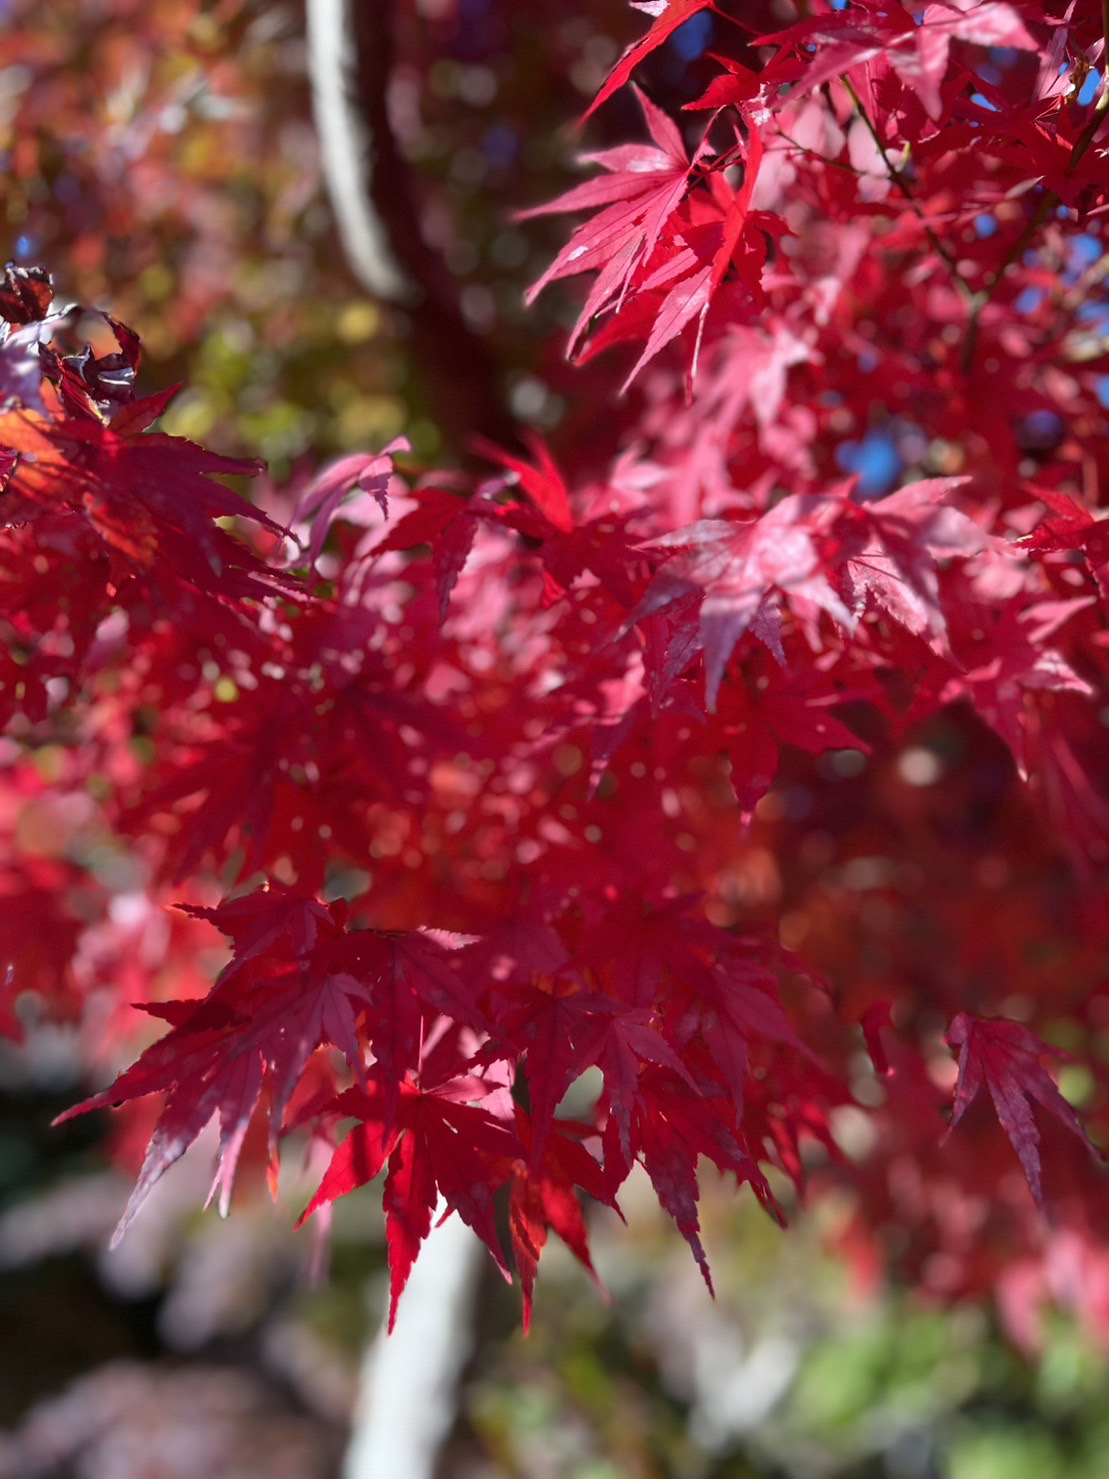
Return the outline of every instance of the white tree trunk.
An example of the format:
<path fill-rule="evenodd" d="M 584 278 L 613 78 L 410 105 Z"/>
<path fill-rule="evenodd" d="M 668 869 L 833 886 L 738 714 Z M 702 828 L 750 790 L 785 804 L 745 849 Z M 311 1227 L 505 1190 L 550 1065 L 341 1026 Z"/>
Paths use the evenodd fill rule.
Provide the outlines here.
<path fill-rule="evenodd" d="M 475 1299 L 484 1251 L 475 1234 L 455 1215 L 431 1232 L 420 1253 L 400 1302 L 394 1333 L 387 1337 L 384 1325 L 366 1351 L 353 1430 L 343 1470 L 343 1479 L 433 1479 L 439 1452 L 455 1422 L 459 1381 L 472 1347 Z"/>
<path fill-rule="evenodd" d="M 369 294 L 391 301 L 403 302 L 411 295 L 411 286 L 393 256 L 367 190 L 367 179 L 372 177 L 374 144 L 353 101 L 353 45 L 349 22 L 349 0 L 307 0 L 308 64 L 316 125 L 328 191 L 347 259 Z M 381 0 L 354 0 L 354 3 L 373 4 Z"/>

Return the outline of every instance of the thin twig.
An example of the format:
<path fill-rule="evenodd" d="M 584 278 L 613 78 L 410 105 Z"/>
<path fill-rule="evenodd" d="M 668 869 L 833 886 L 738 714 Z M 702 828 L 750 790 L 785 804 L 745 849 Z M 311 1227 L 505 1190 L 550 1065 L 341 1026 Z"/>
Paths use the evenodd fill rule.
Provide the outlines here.
<path fill-rule="evenodd" d="M 890 177 L 920 222 L 929 241 L 937 254 L 949 268 L 957 290 L 967 303 L 973 304 L 974 294 L 960 272 L 956 258 L 946 246 L 926 218 L 903 173 L 889 158 L 885 145 L 874 123 L 864 107 L 854 86 L 845 74 L 839 79 L 850 97 L 858 115 L 869 132 Z"/>
<path fill-rule="evenodd" d="M 805 156 L 816 160 L 825 167 L 838 169 L 859 178 L 870 177 L 867 172 L 841 160 L 830 159 L 815 149 L 802 145 L 784 130 L 776 119 L 775 126 L 777 134 L 799 153 Z"/>
<path fill-rule="evenodd" d="M 1047 190 L 1042 195 L 1034 212 L 985 287 L 976 296 L 963 349 L 962 362 L 964 373 L 969 373 L 976 350 L 981 318 L 1010 269 L 1024 254 L 1053 210 L 1061 203 L 1061 196 L 1055 190 Z M 1065 171 L 1067 177 L 1072 174 L 1092 144 L 1109 107 L 1109 0 L 1102 0 L 1103 35 L 1105 42 L 1102 64 L 1103 77 L 1102 90 L 1089 120 L 1073 149 Z"/>
<path fill-rule="evenodd" d="M 1061 306 L 1068 311 L 1073 311 L 1084 303 L 1090 291 L 1109 276 L 1109 252 L 1106 252 L 1090 265 L 1061 299 Z"/>

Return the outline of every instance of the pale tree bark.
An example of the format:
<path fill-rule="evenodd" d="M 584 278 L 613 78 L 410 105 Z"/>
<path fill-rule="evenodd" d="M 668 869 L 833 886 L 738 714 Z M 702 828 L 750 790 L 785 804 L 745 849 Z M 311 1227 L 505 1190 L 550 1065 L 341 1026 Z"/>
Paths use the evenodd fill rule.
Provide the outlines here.
<path fill-rule="evenodd" d="M 398 1308 L 397 1323 L 391 1336 L 383 1325 L 365 1353 L 352 1435 L 343 1470 L 343 1479 L 434 1479 L 440 1452 L 458 1416 L 458 1385 L 472 1349 L 476 1301 L 482 1262 L 488 1256 L 474 1233 L 455 1215 L 439 1227 L 434 1227 L 417 1260 Z"/>
<path fill-rule="evenodd" d="M 374 173 L 375 144 L 357 106 L 353 63 L 354 51 L 348 0 L 309 0 L 307 11 L 307 41 L 315 123 L 320 142 L 323 169 L 336 222 L 346 257 L 357 278 L 372 296 L 392 302 L 411 302 L 417 293 L 415 285 L 395 256 L 387 232 L 366 188 Z"/>
<path fill-rule="evenodd" d="M 414 364 L 426 389 L 430 410 L 447 446 L 462 453 L 476 435 L 504 444 L 517 442 L 516 426 L 503 396 L 497 364 L 487 342 L 472 329 L 460 307 L 456 280 L 422 234 L 419 191 L 390 124 L 387 89 L 394 60 L 393 0 L 307 0 L 309 63 L 315 116 L 321 144 L 325 176 L 343 247 L 352 270 L 369 295 L 397 306 Z"/>

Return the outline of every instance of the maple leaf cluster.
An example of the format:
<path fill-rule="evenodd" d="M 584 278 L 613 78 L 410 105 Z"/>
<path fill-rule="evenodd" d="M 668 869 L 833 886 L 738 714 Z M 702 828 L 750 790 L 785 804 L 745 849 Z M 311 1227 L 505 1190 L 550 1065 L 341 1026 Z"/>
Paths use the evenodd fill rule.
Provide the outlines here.
<path fill-rule="evenodd" d="M 18 1031 L 29 995 L 84 1019 L 122 984 L 170 1029 L 81 1110 L 164 1096 L 123 1229 L 159 1176 L 217 1119 L 220 1151 L 213 1193 L 225 1210 L 253 1122 L 274 1176 L 283 1139 L 308 1133 L 330 1150 L 311 1214 L 382 1174 L 394 1307 L 435 1216 L 457 1214 L 522 1281 L 527 1319 L 537 1263 L 552 1228 L 591 1272 L 583 1196 L 609 1206 L 639 1164 L 711 1283 L 697 1212 L 700 1159 L 747 1184 L 772 1215 L 827 1182 L 853 1185 L 858 1213 L 841 1238 L 863 1263 L 877 1251 L 951 1298 L 989 1285 L 1000 1269 L 1048 1269 L 1059 1229 L 1102 1269 L 1107 1186 L 1093 1145 L 1106 1131 L 1109 581 L 1105 488 L 1107 90 L 1100 11 L 1088 3 L 810 4 L 783 30 L 783 6 L 660 0 L 589 110 L 633 99 L 641 137 L 584 155 L 590 178 L 523 216 L 565 211 L 581 218 L 533 291 L 588 275 L 567 347 L 606 394 L 570 412 L 560 446 L 484 447 L 485 475 L 419 468 L 403 443 L 323 469 L 285 524 L 214 479 L 257 471 L 151 429 L 172 394 L 138 396 L 139 338 L 105 317 L 106 347 L 67 352 L 45 273 L 11 268 L 0 300 L 3 476 L 3 911 L 10 960 L 0 1022 Z M 682 27 L 699 29 L 694 88 L 651 68 Z M 180 989 L 211 945 L 215 926 L 231 946 L 214 986 Z M 1046 1065 L 1067 1059 L 1087 1091 L 1081 1121 Z M 943 745 L 971 759 L 941 781 Z"/>

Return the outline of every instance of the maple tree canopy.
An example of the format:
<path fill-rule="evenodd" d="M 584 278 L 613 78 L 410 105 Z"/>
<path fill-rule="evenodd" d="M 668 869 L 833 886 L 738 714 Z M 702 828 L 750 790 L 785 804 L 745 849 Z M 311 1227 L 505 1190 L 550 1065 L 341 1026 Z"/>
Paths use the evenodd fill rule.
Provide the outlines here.
<path fill-rule="evenodd" d="M 656 0 L 589 108 L 583 138 L 620 102 L 626 139 L 582 153 L 583 177 L 557 200 L 515 203 L 522 222 L 565 216 L 563 243 L 532 289 L 578 303 L 564 345 L 584 388 L 548 441 L 524 429 L 460 471 L 423 465 L 404 439 L 323 468 L 293 502 L 269 487 L 254 505 L 219 479 L 260 470 L 155 429 L 174 392 L 140 393 L 140 334 L 103 314 L 98 348 L 80 348 L 44 269 L 11 266 L 0 294 L 0 581 L 2 1029 L 16 1036 L 45 1014 L 83 1020 L 99 1043 L 133 1029 L 132 1002 L 165 1025 L 133 1064 L 71 1114 L 155 1096 L 158 1114 L 121 1233 L 157 1180 L 215 1118 L 221 1147 L 212 1194 L 226 1212 L 240 1159 L 276 1165 L 285 1137 L 327 1148 L 307 1217 L 382 1174 L 394 1307 L 434 1217 L 460 1216 L 522 1285 L 526 1321 L 540 1254 L 552 1228 L 590 1270 L 585 1199 L 612 1205 L 638 1162 L 712 1285 L 697 1221 L 699 1164 L 733 1175 L 780 1221 L 832 1186 L 850 1195 L 840 1243 L 862 1266 L 878 1257 L 948 1299 L 995 1285 L 1025 1334 L 1049 1289 L 1109 1337 L 1108 1253 L 1109 1187 L 1097 1148 L 1109 1131 L 1109 745 L 1109 522 L 1106 60 L 1102 10 L 1090 0 L 835 1 Z M 654 64 L 678 38 L 697 64 L 692 95 Z M 230 951 L 213 984 L 216 932 Z"/>

